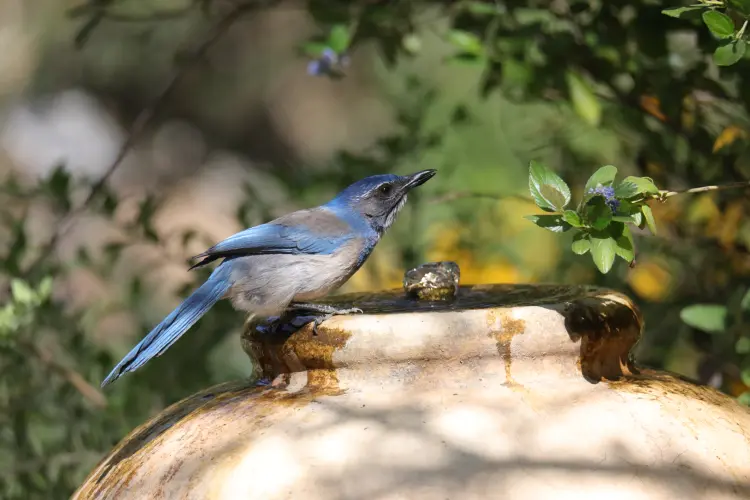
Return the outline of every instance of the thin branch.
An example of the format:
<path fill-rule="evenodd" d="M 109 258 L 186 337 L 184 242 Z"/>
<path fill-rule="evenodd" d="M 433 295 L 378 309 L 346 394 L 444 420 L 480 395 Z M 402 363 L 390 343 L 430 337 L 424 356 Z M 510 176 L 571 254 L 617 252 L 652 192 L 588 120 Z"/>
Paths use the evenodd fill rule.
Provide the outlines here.
<path fill-rule="evenodd" d="M 669 198 L 681 194 L 694 194 L 698 193 L 723 190 L 741 188 L 750 188 L 750 181 L 740 181 L 721 185 L 711 185 L 677 191 L 661 191 L 657 196 L 658 201 L 664 201 Z"/>
<path fill-rule="evenodd" d="M 76 219 L 85 212 L 104 188 L 111 177 L 120 166 L 132 147 L 141 137 L 150 123 L 176 90 L 190 69 L 203 59 L 206 54 L 228 31 L 238 20 L 253 9 L 266 6 L 271 4 L 276 0 L 259 2 L 248 2 L 237 5 L 218 22 L 207 39 L 198 46 L 193 55 L 175 74 L 163 91 L 158 95 L 152 106 L 143 110 L 135 120 L 127 137 L 114 160 L 105 172 L 93 186 L 89 194 L 80 206 L 66 214 L 58 224 L 57 228 L 50 239 L 30 266 L 25 274 L 28 274 L 46 260 L 55 249 L 60 240 L 67 234 L 73 226 Z"/>
<path fill-rule="evenodd" d="M 59 363 L 50 352 L 44 350 L 34 343 L 29 341 L 21 340 L 18 342 L 24 347 L 48 368 L 58 374 L 74 387 L 84 398 L 88 400 L 95 406 L 99 408 L 103 408 L 107 406 L 107 399 L 101 391 L 87 382 L 83 376 L 78 372 Z"/>

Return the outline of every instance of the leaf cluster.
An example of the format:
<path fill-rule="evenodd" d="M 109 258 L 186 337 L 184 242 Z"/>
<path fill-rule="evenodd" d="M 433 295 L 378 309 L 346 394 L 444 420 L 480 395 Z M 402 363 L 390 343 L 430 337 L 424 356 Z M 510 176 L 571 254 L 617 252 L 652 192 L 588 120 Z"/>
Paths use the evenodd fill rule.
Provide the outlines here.
<path fill-rule="evenodd" d="M 547 214 L 525 216 L 538 226 L 551 231 L 560 233 L 572 230 L 574 234 L 571 248 L 578 255 L 590 254 L 600 273 L 608 274 L 618 256 L 629 264 L 635 261 L 635 250 L 630 226 L 647 229 L 653 234 L 657 233 L 652 211 L 647 203 L 661 192 L 650 178 L 629 176 L 616 183 L 617 168 L 611 165 L 601 167 L 586 182 L 582 198 L 575 209 L 568 208 L 571 201 L 571 191 L 565 181 L 549 168 L 539 162 L 531 161 L 529 169 L 529 189 L 534 202 Z"/>
<path fill-rule="evenodd" d="M 747 49 L 748 39 L 747 26 L 750 19 L 750 0 L 702 0 L 698 3 L 688 6 L 666 9 L 661 12 L 666 15 L 677 18 L 686 18 L 700 12 L 702 21 L 719 44 L 713 53 L 714 62 L 720 66 L 730 66 L 735 64 L 743 58 Z"/>

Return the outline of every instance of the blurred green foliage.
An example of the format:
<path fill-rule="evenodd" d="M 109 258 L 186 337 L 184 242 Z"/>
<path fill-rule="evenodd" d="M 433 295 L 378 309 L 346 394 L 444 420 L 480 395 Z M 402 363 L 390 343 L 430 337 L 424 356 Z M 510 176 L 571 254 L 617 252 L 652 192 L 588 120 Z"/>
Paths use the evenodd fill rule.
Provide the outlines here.
<path fill-rule="evenodd" d="M 312 62 L 326 61 L 332 71 L 300 71 L 298 78 L 331 77 L 338 81 L 364 65 L 376 69 L 367 73 L 383 90 L 395 118 L 393 130 L 365 151 L 339 151 L 328 164 L 289 169 L 287 157 L 270 155 L 275 175 L 303 202 L 315 203 L 358 177 L 386 171 L 410 171 L 427 166 L 440 168 L 442 193 L 416 193 L 409 210 L 371 260 L 393 278 L 370 282 L 371 287 L 399 281 L 403 269 L 426 259 L 457 259 L 466 280 L 507 280 L 584 281 L 620 289 L 636 297 L 648 324 L 636 357 L 646 365 L 677 370 L 747 400 L 750 364 L 746 285 L 750 271 L 750 205 L 745 189 L 729 190 L 649 205 L 644 202 L 655 186 L 677 191 L 697 186 L 747 182 L 750 177 L 749 121 L 750 75 L 745 47 L 747 11 L 745 1 L 706 1 L 694 12 L 689 4 L 666 7 L 659 1 L 450 1 L 311 0 L 301 4 L 320 31 L 300 44 L 299 54 Z M 145 196 L 129 223 L 113 221 L 121 201 L 102 179 L 73 178 L 62 165 L 35 186 L 8 175 L 1 185 L 0 222 L 5 236 L 0 283 L 7 284 L 7 297 L 0 316 L 0 497 L 9 499 L 66 498 L 101 457 L 130 430 L 172 402 L 222 378 L 209 370 L 210 360 L 243 321 L 227 304 L 219 304 L 170 352 L 103 394 L 96 387 L 129 345 L 114 347 L 92 341 L 88 323 L 93 312 L 68 308 L 57 285 L 80 268 L 116 281 L 115 266 L 131 246 L 150 245 L 168 254 L 175 241 L 183 246 L 204 236 L 189 230 L 169 238 L 155 230 L 154 217 L 161 209 L 158 195 Z M 274 1 L 165 0 L 161 2 L 90 0 L 68 12 L 78 28 L 74 43 L 83 50 L 94 50 L 116 32 L 101 26 L 151 26 L 197 16 L 225 31 L 241 17 L 266 9 L 287 8 Z M 74 259 L 62 259 L 57 249 L 61 233 L 40 242 L 29 239 L 25 208 L 33 202 L 53 206 L 62 227 L 93 212 L 125 230 L 125 238 L 107 244 L 101 253 L 79 248 Z M 561 236 L 579 254 L 588 251 L 603 274 L 589 272 L 575 253 L 554 254 L 554 246 L 540 245 L 544 230 L 521 238 L 515 222 L 534 205 L 511 205 L 532 160 L 536 203 L 562 213 L 562 219 L 534 219 L 546 228 L 575 227 Z M 138 313 L 141 336 L 157 321 L 142 275 L 122 285 L 122 307 Z M 129 104 L 140 101 L 113 79 L 94 78 L 93 86 L 113 100 Z M 247 226 L 270 213 L 250 190 L 237 216 Z M 132 57 L 148 57 L 149 43 L 164 43 L 156 36 L 134 36 Z M 632 204 L 624 213 L 612 213 L 608 187 L 615 189 L 620 206 Z M 227 110 L 226 95 L 214 90 L 210 110 Z M 605 163 L 617 164 L 624 180 L 614 186 L 615 170 L 607 166 L 589 179 L 591 170 Z M 545 252 L 533 272 L 524 270 L 535 247 Z M 177 72 L 193 55 L 182 50 L 173 57 Z M 487 127 L 500 113 L 513 131 Z M 140 86 L 153 84 L 156 70 L 150 67 Z M 586 200 L 574 210 L 564 211 L 571 199 Z M 636 266 L 612 266 L 616 255 L 631 263 Z M 429 54 L 439 54 L 439 65 L 423 63 Z M 91 193 L 83 203 L 75 194 L 88 188 Z M 206 274 L 196 273 L 182 295 Z M 156 103 L 163 114 L 162 120 L 175 110 Z M 138 123 L 132 110 L 122 119 Z M 556 185 L 556 191 L 543 191 L 541 184 Z M 198 65 L 198 71 L 210 74 L 210 65 Z M 262 39 L 252 49 L 263 52 Z"/>

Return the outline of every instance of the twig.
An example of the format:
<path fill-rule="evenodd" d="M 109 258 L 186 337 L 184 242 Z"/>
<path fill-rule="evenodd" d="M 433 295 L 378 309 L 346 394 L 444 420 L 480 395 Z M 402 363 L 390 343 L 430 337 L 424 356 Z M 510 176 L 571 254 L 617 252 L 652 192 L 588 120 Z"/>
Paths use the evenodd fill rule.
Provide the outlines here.
<path fill-rule="evenodd" d="M 193 57 L 179 70 L 175 74 L 163 91 L 158 95 L 152 106 L 143 110 L 135 120 L 125 141 L 122 145 L 115 159 L 105 172 L 93 186 L 89 194 L 80 206 L 66 214 L 61 220 L 51 238 L 41 251 L 39 255 L 28 268 L 27 275 L 47 259 L 56 247 L 60 239 L 64 237 L 71 229 L 75 220 L 88 209 L 91 204 L 104 188 L 111 177 L 120 166 L 129 151 L 145 131 L 146 127 L 154 118 L 178 87 L 190 68 L 197 64 L 214 45 L 225 35 L 229 28 L 243 16 L 253 9 L 272 4 L 273 0 L 261 2 L 248 2 L 237 5 L 220 20 L 213 29 L 211 34 L 196 50 Z"/>
<path fill-rule="evenodd" d="M 530 198 L 519 194 L 503 194 L 481 193 L 466 191 L 458 191 L 460 192 L 447 193 L 437 196 L 427 201 L 430 204 L 434 204 L 453 201 L 455 200 L 467 198 L 475 198 L 488 199 L 498 201 L 510 198 L 526 201 L 534 201 Z"/>
<path fill-rule="evenodd" d="M 750 181 L 740 181 L 721 185 L 711 185 L 677 191 L 660 191 L 656 198 L 660 201 L 664 201 L 669 198 L 681 194 L 691 194 L 714 191 L 739 188 L 750 188 Z"/>
<path fill-rule="evenodd" d="M 18 342 L 29 351 L 51 370 L 55 372 L 63 378 L 69 383 L 85 398 L 98 408 L 103 408 L 107 406 L 107 399 L 101 391 L 87 382 L 81 374 L 61 364 L 55 359 L 51 353 L 42 349 L 33 342 L 23 340 Z"/>

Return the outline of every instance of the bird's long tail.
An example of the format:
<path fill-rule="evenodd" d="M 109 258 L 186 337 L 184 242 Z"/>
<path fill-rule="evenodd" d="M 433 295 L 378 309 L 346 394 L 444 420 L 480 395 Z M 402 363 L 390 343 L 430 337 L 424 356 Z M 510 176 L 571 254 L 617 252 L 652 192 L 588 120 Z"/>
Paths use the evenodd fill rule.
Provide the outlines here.
<path fill-rule="evenodd" d="M 217 302 L 224 296 L 231 286 L 229 262 L 223 262 L 214 271 L 206 282 L 202 285 L 171 313 L 132 349 L 114 368 L 102 383 L 101 387 L 108 385 L 126 373 L 134 371 L 153 358 L 161 355 L 173 344 L 213 306 Z"/>

